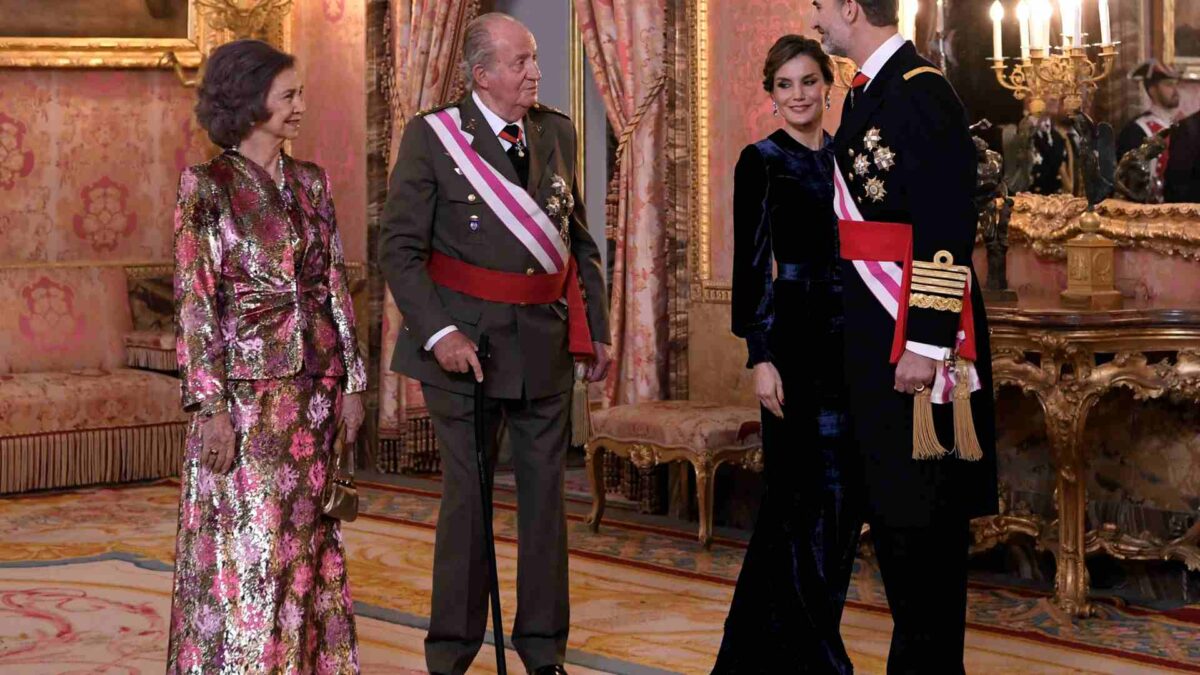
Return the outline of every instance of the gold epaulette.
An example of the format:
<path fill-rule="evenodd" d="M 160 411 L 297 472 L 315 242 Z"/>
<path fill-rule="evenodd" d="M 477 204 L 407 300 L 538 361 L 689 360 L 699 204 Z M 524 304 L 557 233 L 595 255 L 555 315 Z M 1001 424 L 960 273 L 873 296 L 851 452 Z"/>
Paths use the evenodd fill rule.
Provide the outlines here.
<path fill-rule="evenodd" d="M 925 73 L 932 73 L 944 77 L 943 73 L 938 69 L 930 66 L 924 66 L 915 68 L 905 73 L 903 77 L 906 81 L 918 75 Z"/>
<path fill-rule="evenodd" d="M 418 118 L 446 109 L 457 106 L 459 102 L 455 101 L 455 102 L 446 103 L 441 105 L 435 106 L 422 110 L 417 113 Z"/>
<path fill-rule="evenodd" d="M 568 119 L 571 117 L 565 112 L 551 106 L 549 106 L 540 102 L 535 102 L 531 109 L 537 111 L 553 113 Z"/>
<path fill-rule="evenodd" d="M 912 261 L 912 273 L 910 285 L 909 306 L 914 307 L 959 313 L 962 311 L 962 298 L 970 276 L 970 267 L 955 265 L 953 257 L 947 250 L 937 251 L 932 262 Z"/>

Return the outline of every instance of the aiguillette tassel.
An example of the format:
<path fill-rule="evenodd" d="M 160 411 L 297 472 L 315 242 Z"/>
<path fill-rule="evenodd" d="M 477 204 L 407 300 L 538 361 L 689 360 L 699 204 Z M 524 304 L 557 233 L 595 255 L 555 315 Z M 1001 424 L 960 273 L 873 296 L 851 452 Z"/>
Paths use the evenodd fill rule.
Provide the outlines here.
<path fill-rule="evenodd" d="M 955 452 L 959 458 L 968 461 L 980 461 L 983 456 L 982 449 L 975 431 L 970 402 L 971 385 L 969 368 L 965 359 L 958 359 L 956 363 L 956 372 L 957 380 L 953 393 L 953 411 L 955 435 Z"/>
<path fill-rule="evenodd" d="M 577 369 L 572 390 L 571 405 L 571 433 L 570 446 L 575 447 L 583 447 L 590 441 L 591 427 L 588 387 L 584 374 Z"/>
<path fill-rule="evenodd" d="M 913 460 L 924 460 L 939 459 L 949 452 L 941 445 L 937 437 L 933 419 L 933 414 L 930 387 L 915 394 L 913 404 Z"/>

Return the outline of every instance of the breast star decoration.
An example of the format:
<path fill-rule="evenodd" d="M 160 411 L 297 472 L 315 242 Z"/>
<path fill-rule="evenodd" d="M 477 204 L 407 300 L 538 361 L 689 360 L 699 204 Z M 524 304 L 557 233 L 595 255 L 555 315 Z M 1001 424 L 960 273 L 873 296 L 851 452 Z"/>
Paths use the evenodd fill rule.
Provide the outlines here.
<path fill-rule="evenodd" d="M 880 129 L 872 126 L 866 133 L 863 138 L 863 146 L 869 150 L 875 150 L 879 145 L 882 139 Z"/>
<path fill-rule="evenodd" d="M 860 176 L 865 176 L 871 169 L 871 163 L 870 156 L 864 153 L 857 156 L 854 161 L 853 165 L 854 173 Z"/>
<path fill-rule="evenodd" d="M 547 215 L 558 220 L 560 228 L 560 236 L 565 242 L 569 242 L 569 218 L 574 208 L 575 204 L 571 191 L 564 178 L 557 174 L 553 174 L 551 180 L 552 195 L 548 198 L 545 211 Z"/>
<path fill-rule="evenodd" d="M 888 171 L 895 163 L 895 154 L 888 147 L 880 145 L 874 152 L 874 160 L 876 165 L 880 171 Z"/>
<path fill-rule="evenodd" d="M 882 202 L 886 195 L 886 190 L 883 181 L 877 177 L 873 177 L 868 179 L 864 188 L 866 196 L 875 202 Z"/>

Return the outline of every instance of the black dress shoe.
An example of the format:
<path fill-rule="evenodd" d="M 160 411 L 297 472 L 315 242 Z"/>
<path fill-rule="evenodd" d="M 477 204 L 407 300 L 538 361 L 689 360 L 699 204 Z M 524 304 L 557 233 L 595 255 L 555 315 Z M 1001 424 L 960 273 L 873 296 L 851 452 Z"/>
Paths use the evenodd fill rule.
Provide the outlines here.
<path fill-rule="evenodd" d="M 540 667 L 533 671 L 532 671 L 531 675 L 567 675 L 567 672 L 563 666 L 559 665 L 548 665 L 546 666 Z"/>

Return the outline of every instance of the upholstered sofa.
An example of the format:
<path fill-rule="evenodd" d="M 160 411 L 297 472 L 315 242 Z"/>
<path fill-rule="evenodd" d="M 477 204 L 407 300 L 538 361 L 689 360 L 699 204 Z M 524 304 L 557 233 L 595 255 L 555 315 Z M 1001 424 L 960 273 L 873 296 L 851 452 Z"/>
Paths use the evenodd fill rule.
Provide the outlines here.
<path fill-rule="evenodd" d="M 0 493 L 156 478 L 178 473 L 188 418 L 180 407 L 179 381 L 173 376 L 143 368 L 170 369 L 173 347 L 161 337 L 134 332 L 126 270 L 121 266 L 50 264 L 0 267 Z"/>

